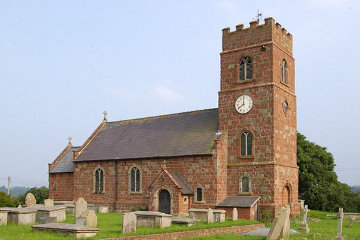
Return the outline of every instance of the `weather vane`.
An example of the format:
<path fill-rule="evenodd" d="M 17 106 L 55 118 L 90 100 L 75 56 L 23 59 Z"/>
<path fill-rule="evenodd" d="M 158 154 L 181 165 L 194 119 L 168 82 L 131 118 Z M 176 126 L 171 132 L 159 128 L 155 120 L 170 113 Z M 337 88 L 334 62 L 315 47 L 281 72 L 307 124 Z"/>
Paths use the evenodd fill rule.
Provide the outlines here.
<path fill-rule="evenodd" d="M 104 120 L 107 119 L 106 117 L 108 113 L 107 114 L 106 110 L 103 112 L 104 116 Z"/>
<path fill-rule="evenodd" d="M 262 19 L 262 13 L 258 10 L 260 9 L 258 9 L 256 17 L 253 19 L 255 20 L 259 23 L 257 24 L 260 24 L 260 22 Z"/>
<path fill-rule="evenodd" d="M 69 142 L 70 144 L 72 139 L 71 136 L 68 137 Z"/>

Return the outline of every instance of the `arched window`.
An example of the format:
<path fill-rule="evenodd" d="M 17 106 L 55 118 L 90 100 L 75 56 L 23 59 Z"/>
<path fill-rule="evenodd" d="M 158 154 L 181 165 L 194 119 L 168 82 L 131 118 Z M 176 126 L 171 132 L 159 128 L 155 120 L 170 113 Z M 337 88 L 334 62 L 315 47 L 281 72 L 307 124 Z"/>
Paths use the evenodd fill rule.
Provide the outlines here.
<path fill-rule="evenodd" d="M 242 177 L 242 192 L 250 192 L 250 188 L 249 179 L 248 177 Z"/>
<path fill-rule="evenodd" d="M 243 132 L 241 136 L 241 156 L 251 156 L 252 154 L 252 145 L 253 137 L 251 133 L 249 132 Z"/>
<path fill-rule="evenodd" d="M 99 166 L 94 172 L 94 193 L 103 193 L 104 191 L 104 172 Z"/>
<path fill-rule="evenodd" d="M 252 59 L 249 57 L 245 57 L 240 60 L 239 73 L 239 81 L 248 80 L 252 79 Z"/>
<path fill-rule="evenodd" d="M 282 81 L 283 83 L 287 83 L 287 63 L 285 59 L 282 61 Z"/>
<path fill-rule="evenodd" d="M 194 202 L 204 202 L 204 191 L 203 187 L 199 185 L 199 186 L 196 187 L 195 190 Z"/>
<path fill-rule="evenodd" d="M 130 191 L 135 192 L 140 192 L 141 187 L 140 170 L 138 167 L 132 167 L 130 173 Z"/>

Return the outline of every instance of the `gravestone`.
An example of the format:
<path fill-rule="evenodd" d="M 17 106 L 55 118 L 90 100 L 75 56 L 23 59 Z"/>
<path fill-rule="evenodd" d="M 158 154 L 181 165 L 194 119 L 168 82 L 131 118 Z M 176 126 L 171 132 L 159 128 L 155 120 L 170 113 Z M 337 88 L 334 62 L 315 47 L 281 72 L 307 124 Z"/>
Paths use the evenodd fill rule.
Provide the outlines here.
<path fill-rule="evenodd" d="M 5 225 L 7 225 L 8 214 L 9 210 L 5 209 L 0 209 L 0 226 Z"/>
<path fill-rule="evenodd" d="M 352 227 L 353 223 L 355 220 L 355 219 L 353 216 L 350 220 L 348 227 Z"/>
<path fill-rule="evenodd" d="M 44 202 L 44 206 L 48 206 L 53 207 L 54 205 L 54 200 L 52 199 L 45 199 Z"/>
<path fill-rule="evenodd" d="M 233 208 L 232 215 L 232 219 L 233 221 L 237 221 L 238 219 L 238 210 L 235 208 Z"/>
<path fill-rule="evenodd" d="M 135 233 L 136 231 L 136 224 L 137 226 L 136 219 L 137 218 L 135 214 L 136 213 L 130 212 L 128 213 L 124 213 L 122 217 L 122 228 L 121 232 L 125 234 L 126 233 Z"/>
<path fill-rule="evenodd" d="M 98 211 L 100 213 L 108 213 L 109 211 L 109 207 L 107 206 L 99 206 Z"/>
<path fill-rule="evenodd" d="M 89 210 L 87 211 L 86 220 L 86 226 L 91 227 L 92 227 L 96 228 L 97 226 L 97 218 L 96 214 L 94 210 Z"/>
<path fill-rule="evenodd" d="M 86 217 L 76 217 L 75 219 L 75 223 L 76 225 L 80 225 L 85 226 L 86 224 Z"/>
<path fill-rule="evenodd" d="M 277 240 L 280 236 L 280 238 L 287 239 L 289 235 L 290 227 L 289 225 L 290 223 L 289 217 L 290 213 L 290 207 L 291 206 L 287 205 L 283 207 L 282 207 L 278 214 L 274 219 L 272 222 L 270 230 L 268 235 L 267 236 L 267 240 Z"/>
<path fill-rule="evenodd" d="M 310 228 L 308 226 L 307 219 L 307 215 L 309 210 L 308 209 L 308 205 L 305 205 L 304 208 L 304 212 L 303 221 L 301 225 L 298 229 L 300 232 L 306 233 L 310 232 Z"/>
<path fill-rule="evenodd" d="M 25 198 L 25 203 L 27 207 L 31 207 L 36 205 L 36 200 L 33 194 L 32 193 L 28 193 Z"/>
<path fill-rule="evenodd" d="M 205 221 L 209 224 L 214 222 L 214 218 L 213 211 L 210 207 L 208 210 L 207 219 L 207 221 Z"/>
<path fill-rule="evenodd" d="M 57 221 L 57 217 L 52 217 L 42 216 L 44 217 L 39 217 L 38 219 L 38 223 L 41 224 L 56 223 Z"/>
<path fill-rule="evenodd" d="M 85 198 L 80 197 L 80 199 L 79 197 L 75 204 L 75 218 L 80 217 L 86 217 L 87 206 L 87 202 L 83 199 Z"/>
<path fill-rule="evenodd" d="M 337 216 L 338 220 L 338 232 L 336 238 L 335 236 L 335 240 L 342 240 L 345 238 L 342 235 L 342 226 L 344 214 L 343 213 L 343 208 L 339 208 L 339 211 Z"/>

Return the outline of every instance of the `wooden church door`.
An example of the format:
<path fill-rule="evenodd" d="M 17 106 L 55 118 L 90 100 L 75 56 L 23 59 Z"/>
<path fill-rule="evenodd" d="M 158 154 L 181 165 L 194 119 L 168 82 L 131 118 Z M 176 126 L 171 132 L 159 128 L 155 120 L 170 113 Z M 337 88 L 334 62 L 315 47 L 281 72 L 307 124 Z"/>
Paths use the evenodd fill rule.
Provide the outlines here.
<path fill-rule="evenodd" d="M 159 212 L 164 212 L 162 213 L 170 214 L 171 205 L 171 201 L 170 194 L 167 190 L 162 190 L 159 194 Z"/>

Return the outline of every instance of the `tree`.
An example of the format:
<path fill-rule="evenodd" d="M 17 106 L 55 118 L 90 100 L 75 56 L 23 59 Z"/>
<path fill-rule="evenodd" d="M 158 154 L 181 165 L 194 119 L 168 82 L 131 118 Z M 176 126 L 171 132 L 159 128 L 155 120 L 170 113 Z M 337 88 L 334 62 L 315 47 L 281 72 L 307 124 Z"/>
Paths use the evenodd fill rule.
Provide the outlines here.
<path fill-rule="evenodd" d="M 17 199 L 13 199 L 10 195 L 8 195 L 5 193 L 1 191 L 0 192 L 0 207 L 16 207 L 21 204 L 20 203 Z"/>
<path fill-rule="evenodd" d="M 347 211 L 360 211 L 360 195 L 353 192 L 350 186 L 347 185 L 338 181 L 337 176 L 334 170 L 335 165 L 333 155 L 325 150 L 326 148 L 306 140 L 306 137 L 299 133 L 297 135 L 297 158 L 299 169 L 299 198 L 304 199 L 310 208 L 319 210 L 332 211 L 337 211 L 338 207 L 342 207 Z"/>

